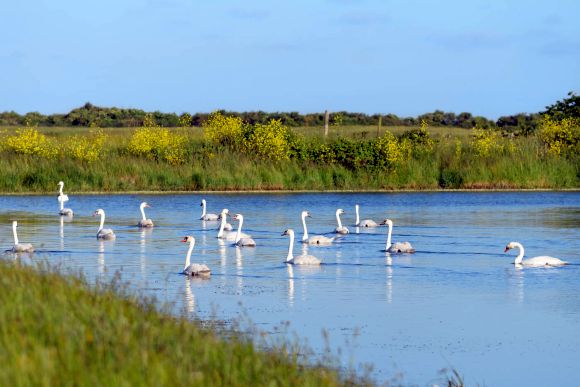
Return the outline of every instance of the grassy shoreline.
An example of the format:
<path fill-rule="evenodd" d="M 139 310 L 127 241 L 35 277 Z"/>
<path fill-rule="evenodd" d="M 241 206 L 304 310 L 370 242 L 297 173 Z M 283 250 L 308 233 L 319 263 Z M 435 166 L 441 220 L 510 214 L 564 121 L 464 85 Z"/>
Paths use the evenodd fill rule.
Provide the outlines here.
<path fill-rule="evenodd" d="M 333 369 L 317 364 L 304 366 L 296 349 L 283 345 L 267 350 L 261 349 L 245 336 L 231 331 L 223 332 L 183 317 L 172 317 L 155 306 L 154 301 L 131 295 L 118 284 L 89 286 L 87 281 L 76 275 L 64 275 L 48 267 L 37 268 L 0 261 L 0 385 L 185 385 L 191 383 L 198 385 L 321 385 L 333 386 L 371 384 L 368 380 L 356 377 L 351 373 L 344 375 Z"/>

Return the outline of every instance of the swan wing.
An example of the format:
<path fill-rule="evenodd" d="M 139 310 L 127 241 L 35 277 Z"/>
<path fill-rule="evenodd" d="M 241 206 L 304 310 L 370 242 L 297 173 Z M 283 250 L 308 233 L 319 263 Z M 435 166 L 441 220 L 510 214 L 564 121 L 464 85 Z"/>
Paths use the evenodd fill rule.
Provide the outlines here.
<path fill-rule="evenodd" d="M 372 220 L 371 219 L 367 219 L 360 222 L 359 227 L 378 227 L 378 224 Z"/>
<path fill-rule="evenodd" d="M 112 229 L 103 229 L 98 232 L 97 237 L 99 239 L 105 239 L 109 240 L 117 238 L 116 237 Z"/>
<path fill-rule="evenodd" d="M 392 244 L 388 251 L 392 253 L 413 253 L 416 251 L 409 242 L 398 242 L 393 244 Z"/>
<path fill-rule="evenodd" d="M 151 219 L 147 219 L 145 220 L 141 219 L 138 224 L 139 227 L 153 227 L 154 225 L 153 221 Z"/>
<path fill-rule="evenodd" d="M 206 214 L 203 220 L 208 221 L 216 221 L 218 220 L 218 216 L 219 215 L 210 213 L 211 214 Z"/>
<path fill-rule="evenodd" d="M 26 243 L 22 244 L 17 244 L 13 246 L 12 251 L 13 252 L 17 253 L 26 252 L 34 252 L 34 248 L 33 248 L 32 244 Z"/>
<path fill-rule="evenodd" d="M 316 235 L 309 238 L 308 237 L 307 243 L 311 245 L 329 245 L 333 243 L 334 239 L 335 238 L 329 238 L 324 236 L 318 235 Z"/>
<path fill-rule="evenodd" d="M 560 266 L 565 265 L 568 263 L 557 258 L 549 256 L 539 256 L 528 259 L 522 261 L 522 264 L 526 266 L 532 266 L 536 267 L 547 266 Z"/>
<path fill-rule="evenodd" d="M 253 239 L 248 237 L 243 237 L 245 238 L 240 238 L 240 239 L 236 244 L 236 245 L 241 246 L 256 246 L 256 242 Z"/>
<path fill-rule="evenodd" d="M 69 208 L 63 208 L 63 209 L 59 211 L 59 215 L 68 216 L 73 216 L 74 214 L 73 210 Z"/>
<path fill-rule="evenodd" d="M 348 234 L 349 232 L 349 231 L 347 227 L 343 226 L 344 227 L 337 227 L 335 230 L 336 233 L 341 234 Z"/>
<path fill-rule="evenodd" d="M 208 266 L 204 264 L 191 263 L 188 267 L 187 267 L 183 270 L 183 274 L 190 276 L 208 276 L 212 273 L 211 272 Z"/>
<path fill-rule="evenodd" d="M 320 265 L 321 261 L 317 258 L 311 255 L 300 255 L 302 256 L 295 257 L 292 262 L 293 264 L 298 265 Z"/>

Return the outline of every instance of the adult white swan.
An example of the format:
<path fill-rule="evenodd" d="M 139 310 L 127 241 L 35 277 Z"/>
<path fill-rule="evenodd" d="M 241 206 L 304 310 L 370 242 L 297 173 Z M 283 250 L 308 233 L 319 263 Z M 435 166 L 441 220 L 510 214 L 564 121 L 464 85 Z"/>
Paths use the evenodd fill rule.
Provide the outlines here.
<path fill-rule="evenodd" d="M 207 277 L 211 275 L 211 272 L 208 266 L 204 264 L 191 263 L 190 261 L 192 252 L 194 248 L 195 244 L 195 238 L 192 236 L 185 236 L 181 242 L 185 243 L 189 242 L 189 248 L 186 257 L 185 265 L 182 274 L 189 276 L 198 276 Z"/>
<path fill-rule="evenodd" d="M 348 228 L 344 226 L 342 226 L 342 221 L 341 223 L 340 215 L 345 213 L 346 212 L 342 209 L 337 209 L 336 212 L 336 218 L 338 226 L 336 227 L 335 232 L 335 233 L 342 234 L 348 234 L 349 232 Z"/>
<path fill-rule="evenodd" d="M 218 215 L 216 214 L 210 213 L 206 213 L 206 200 L 204 199 L 203 198 L 200 205 L 202 206 L 202 214 L 200 218 L 201 220 L 210 221 L 217 221 L 218 219 Z"/>
<path fill-rule="evenodd" d="M 299 265 L 320 265 L 321 261 L 314 256 L 310 255 L 302 255 L 295 257 L 293 255 L 293 250 L 295 235 L 293 229 L 286 229 L 282 234 L 282 236 L 289 235 L 289 248 L 287 257 L 285 262 L 290 264 Z"/>
<path fill-rule="evenodd" d="M 14 241 L 14 245 L 11 250 L 11 251 L 15 253 L 29 252 L 34 252 L 34 249 L 31 243 L 19 243 L 18 237 L 17 234 L 17 221 L 13 221 L 12 224 L 13 233 Z"/>
<path fill-rule="evenodd" d="M 518 265 L 534 267 L 557 266 L 562 266 L 568 264 L 568 262 L 563 261 L 557 258 L 549 256 L 539 256 L 523 260 L 524 254 L 525 253 L 523 245 L 517 242 L 509 242 L 505 248 L 504 252 L 507 252 L 511 249 L 515 248 L 519 249 L 519 253 L 514 262 L 515 265 Z"/>
<path fill-rule="evenodd" d="M 142 202 L 140 205 L 140 210 L 142 217 L 142 218 L 138 223 L 138 227 L 145 228 L 149 228 L 154 226 L 154 224 L 152 220 L 146 218 L 145 212 L 144 208 L 149 207 L 151 206 L 146 202 Z"/>
<path fill-rule="evenodd" d="M 65 199 L 60 196 L 59 195 L 58 199 L 60 206 L 59 215 L 64 216 L 73 216 L 74 214 L 73 210 L 69 208 L 65 208 L 64 205 Z"/>
<path fill-rule="evenodd" d="M 94 216 L 100 215 L 100 224 L 99 228 L 97 232 L 97 239 L 110 240 L 112 240 L 116 238 L 116 237 L 112 229 L 104 229 L 105 215 L 105 213 L 103 209 L 98 209 L 93 213 L 93 217 Z"/>
<path fill-rule="evenodd" d="M 385 248 L 385 251 L 392 253 L 413 253 L 416 251 L 409 242 L 397 242 L 391 245 L 391 239 L 393 226 L 393 222 L 389 219 L 385 219 L 380 225 L 388 225 L 388 235 Z"/>
<path fill-rule="evenodd" d="M 335 237 L 331 238 L 320 235 L 316 235 L 309 238 L 306 222 L 306 217 L 311 217 L 310 211 L 302 211 L 301 216 L 303 228 L 303 232 L 302 243 L 306 243 L 312 245 L 329 245 L 333 243 L 336 238 Z"/>
<path fill-rule="evenodd" d="M 236 235 L 235 240 L 235 245 L 240 246 L 256 246 L 256 242 L 248 235 L 244 237 L 241 232 L 244 217 L 240 214 L 235 214 L 233 218 L 233 219 L 238 221 L 238 226 Z"/>
<path fill-rule="evenodd" d="M 220 215 L 221 220 L 217 238 L 221 239 L 225 239 L 229 241 L 236 241 L 236 232 L 231 232 L 232 228 L 231 224 L 227 223 L 227 217 L 229 214 L 229 209 L 223 209 Z M 241 234 L 242 237 L 248 237 L 250 236 L 242 233 Z"/>
<path fill-rule="evenodd" d="M 378 225 L 376 222 L 370 219 L 366 219 L 362 221 L 360 221 L 359 214 L 359 204 L 355 204 L 356 221 L 355 226 L 360 227 L 377 227 Z"/>
<path fill-rule="evenodd" d="M 58 185 L 59 187 L 59 193 L 58 200 L 64 202 L 68 201 L 69 200 L 68 195 L 64 194 L 63 191 L 64 183 L 63 181 L 59 181 Z"/>

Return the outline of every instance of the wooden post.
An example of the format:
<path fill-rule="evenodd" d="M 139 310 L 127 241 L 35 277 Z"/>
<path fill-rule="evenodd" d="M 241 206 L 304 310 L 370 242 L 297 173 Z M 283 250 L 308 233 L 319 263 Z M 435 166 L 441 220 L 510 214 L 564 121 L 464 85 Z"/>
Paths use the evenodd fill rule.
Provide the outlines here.
<path fill-rule="evenodd" d="M 377 129 L 377 138 L 380 137 L 380 131 L 382 124 L 382 114 L 379 114 L 379 117 Z"/>
<path fill-rule="evenodd" d="M 329 124 L 329 114 L 328 110 L 325 110 L 324 123 L 324 134 L 326 138 L 328 136 Z"/>

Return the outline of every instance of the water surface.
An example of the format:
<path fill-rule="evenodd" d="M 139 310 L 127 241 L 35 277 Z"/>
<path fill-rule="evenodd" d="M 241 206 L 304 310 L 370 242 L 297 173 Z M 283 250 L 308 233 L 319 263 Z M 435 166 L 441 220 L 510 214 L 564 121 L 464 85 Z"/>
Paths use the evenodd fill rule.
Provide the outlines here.
<path fill-rule="evenodd" d="M 59 217 L 56 196 L 0 196 L 0 247 L 12 247 L 11 219 L 18 219 L 20 241 L 33 243 L 37 249 L 31 260 L 46 260 L 73 270 L 82 270 L 91 279 L 109 279 L 117 272 L 136 289 L 172 305 L 175 313 L 232 320 L 246 315 L 263 331 L 274 332 L 283 322 L 290 321 L 289 331 L 303 338 L 319 353 L 326 345 L 321 331 L 326 330 L 332 347 L 342 347 L 344 364 L 372 363 L 379 381 L 401 374 L 404 382 L 422 385 L 437 380 L 439 368 L 456 367 L 470 383 L 493 385 L 577 385 L 580 375 L 577 364 L 580 334 L 580 194 L 572 192 L 515 192 L 511 193 L 245 194 L 206 194 L 209 212 L 218 212 L 224 208 L 245 214 L 244 231 L 252 235 L 258 244 L 257 248 L 237 248 L 216 239 L 216 223 L 199 221 L 201 195 L 71 195 L 67 206 L 76 211 L 72 222 Z M 309 233 L 333 235 L 336 208 L 346 209 L 343 222 L 352 232 L 330 247 L 294 247 L 295 255 L 305 251 L 324 260 L 320 268 L 292 267 L 284 264 L 289 240 L 279 234 L 291 226 L 301 236 L 300 211 L 310 209 Z M 362 217 L 379 221 L 387 217 L 395 221 L 393 241 L 410 241 L 418 251 L 412 255 L 391 256 L 383 252 L 387 228 L 357 230 L 354 226 L 354 203 L 360 203 Z M 567 267 L 517 269 L 512 263 L 516 253 L 504 254 L 503 249 L 509 241 L 520 241 L 526 248 L 526 256 L 552 255 L 573 263 Z M 189 279 L 180 275 L 187 246 L 179 241 L 186 235 L 195 235 L 197 242 L 192 262 L 206 263 L 214 272 L 210 280 Z M 106 209 L 106 226 L 115 229 L 117 241 L 99 242 L 95 237 L 99 220 L 90 216 L 97 207 Z M 153 206 L 147 213 L 156 223 L 155 229 L 142 231 L 135 227 L 140 216 L 138 206 L 144 199 Z"/>

